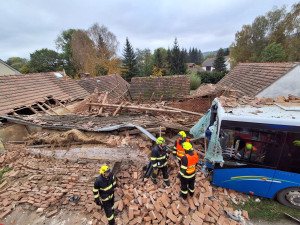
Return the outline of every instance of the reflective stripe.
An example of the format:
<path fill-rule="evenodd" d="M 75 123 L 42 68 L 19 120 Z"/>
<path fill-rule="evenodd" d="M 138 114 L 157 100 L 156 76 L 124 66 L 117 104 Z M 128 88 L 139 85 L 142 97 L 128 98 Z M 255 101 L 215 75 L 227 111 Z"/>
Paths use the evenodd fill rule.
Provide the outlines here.
<path fill-rule="evenodd" d="M 169 181 L 168 177 L 167 179 L 162 179 L 165 181 Z"/>
<path fill-rule="evenodd" d="M 115 182 L 114 180 L 113 185 L 116 185 L 116 181 Z"/>
<path fill-rule="evenodd" d="M 109 221 L 113 219 L 114 218 L 114 214 L 113 214 L 108 218 L 107 218 Z"/>
<path fill-rule="evenodd" d="M 181 165 L 181 168 L 186 170 L 187 168 L 187 166 Z"/>
<path fill-rule="evenodd" d="M 157 167 L 157 163 L 156 163 L 151 166 L 156 167 Z"/>
<path fill-rule="evenodd" d="M 156 160 L 158 158 L 154 157 L 151 157 L 151 160 Z"/>
<path fill-rule="evenodd" d="M 189 191 L 185 191 L 181 190 L 181 191 L 183 194 L 187 194 L 188 192 Z"/>
<path fill-rule="evenodd" d="M 95 195 L 94 194 L 94 198 L 98 198 L 99 196 L 99 194 Z"/>
<path fill-rule="evenodd" d="M 98 189 L 93 188 L 93 192 L 98 192 L 100 190 Z"/>
<path fill-rule="evenodd" d="M 100 198 L 103 200 L 101 201 L 106 201 L 110 200 L 113 196 L 113 194 L 111 194 L 111 195 L 104 199 Z"/>
<path fill-rule="evenodd" d="M 189 189 L 188 190 L 193 193 L 194 191 L 195 190 Z"/>
<path fill-rule="evenodd" d="M 106 191 L 112 188 L 112 184 L 107 187 L 105 188 L 100 188 L 100 190 L 105 191 Z"/>
<path fill-rule="evenodd" d="M 159 166 L 156 167 L 161 168 L 167 165 L 167 161 L 166 161 L 163 165 Z M 153 167 L 154 167 L 154 166 L 153 165 Z"/>
<path fill-rule="evenodd" d="M 182 177 L 187 178 L 191 178 L 195 176 L 195 173 L 194 173 L 190 175 L 186 175 L 180 171 L 179 173 L 180 173 Z"/>

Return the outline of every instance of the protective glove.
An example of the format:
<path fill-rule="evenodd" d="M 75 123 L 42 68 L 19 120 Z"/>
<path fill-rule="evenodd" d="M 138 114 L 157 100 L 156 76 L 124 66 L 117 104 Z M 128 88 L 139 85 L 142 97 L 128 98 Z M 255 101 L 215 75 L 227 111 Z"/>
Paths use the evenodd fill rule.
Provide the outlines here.
<path fill-rule="evenodd" d="M 102 207 L 103 205 L 99 199 L 100 198 L 95 198 L 95 201 L 96 205 L 97 205 Z"/>

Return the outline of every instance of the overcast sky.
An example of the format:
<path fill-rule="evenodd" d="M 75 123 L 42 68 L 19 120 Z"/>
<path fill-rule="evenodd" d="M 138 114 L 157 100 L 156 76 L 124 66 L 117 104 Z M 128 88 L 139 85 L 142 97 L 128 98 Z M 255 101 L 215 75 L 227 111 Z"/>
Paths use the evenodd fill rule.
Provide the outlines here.
<path fill-rule="evenodd" d="M 70 28 L 77 29 L 86 29 L 95 23 L 105 26 L 116 35 L 119 42 L 119 52 L 121 53 L 127 36 L 133 48 L 149 48 L 153 50 L 159 47 L 171 48 L 176 36 L 180 47 L 188 48 L 193 47 L 199 48 L 203 52 L 216 50 L 227 47 L 233 42 L 235 33 L 245 24 L 251 24 L 256 17 L 272 10 L 274 6 L 281 7 L 285 4 L 290 11 L 290 6 L 299 1 L 293 0 L 170 0 L 122 0 L 49 0 L 0 0 L 0 59 L 5 60 L 13 56 L 28 58 L 36 50 L 44 48 L 56 50 L 55 40 L 62 31 Z"/>

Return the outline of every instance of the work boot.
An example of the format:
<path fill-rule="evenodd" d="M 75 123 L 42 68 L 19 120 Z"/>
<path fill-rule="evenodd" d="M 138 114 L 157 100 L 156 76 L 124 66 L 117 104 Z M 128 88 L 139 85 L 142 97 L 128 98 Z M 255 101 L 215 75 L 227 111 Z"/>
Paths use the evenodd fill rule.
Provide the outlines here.
<path fill-rule="evenodd" d="M 170 181 L 168 180 L 169 181 L 165 181 L 166 186 L 169 187 L 170 187 Z"/>

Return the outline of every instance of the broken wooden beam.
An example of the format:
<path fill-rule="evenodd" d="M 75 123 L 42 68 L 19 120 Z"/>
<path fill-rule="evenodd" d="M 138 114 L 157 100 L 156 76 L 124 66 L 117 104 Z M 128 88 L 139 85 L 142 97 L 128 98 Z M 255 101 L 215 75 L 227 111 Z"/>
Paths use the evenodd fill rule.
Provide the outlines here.
<path fill-rule="evenodd" d="M 117 114 L 121 109 L 124 104 L 124 103 L 123 101 L 115 111 L 112 116 L 113 116 L 113 117 L 117 115 Z"/>
<path fill-rule="evenodd" d="M 44 105 L 47 109 L 48 107 L 48 110 L 52 111 L 52 112 L 57 115 L 59 114 L 55 112 L 47 103 L 43 103 L 43 107 Z"/>
<path fill-rule="evenodd" d="M 190 130 L 190 128 L 189 128 L 177 123 L 161 122 L 160 125 L 167 128 L 181 131 L 189 132 Z"/>
<path fill-rule="evenodd" d="M 38 114 L 38 111 L 37 111 L 31 106 L 28 107 L 33 113 Z"/>
<path fill-rule="evenodd" d="M 179 111 L 163 109 L 152 108 L 148 107 L 134 106 L 123 106 L 123 108 L 135 110 L 148 111 L 160 112 L 167 113 L 182 113 Z M 91 106 L 98 106 L 109 107 L 113 107 L 118 108 L 119 106 L 120 105 L 112 104 L 95 103 L 86 103 L 89 104 Z"/>
<path fill-rule="evenodd" d="M 105 94 L 103 98 L 102 103 L 103 105 L 105 103 L 108 95 L 108 92 L 105 92 Z M 103 110 L 103 106 L 102 106 L 99 108 L 98 115 L 102 114 Z"/>
<path fill-rule="evenodd" d="M 176 110 L 181 112 L 194 115 L 203 116 L 203 114 L 194 112 L 181 109 L 167 106 L 160 106 L 167 109 L 169 109 Z"/>

